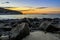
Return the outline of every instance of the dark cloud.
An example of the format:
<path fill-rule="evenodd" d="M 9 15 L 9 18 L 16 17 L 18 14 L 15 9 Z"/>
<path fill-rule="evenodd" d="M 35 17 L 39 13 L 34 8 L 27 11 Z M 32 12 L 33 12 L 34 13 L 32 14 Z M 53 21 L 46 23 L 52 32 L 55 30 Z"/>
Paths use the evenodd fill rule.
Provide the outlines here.
<path fill-rule="evenodd" d="M 32 11 L 36 10 L 31 8 L 26 10 L 20 10 L 23 11 Z"/>
<path fill-rule="evenodd" d="M 7 3 L 7 4 L 11 2 L 3 2 L 0 4 L 4 4 Z"/>
<path fill-rule="evenodd" d="M 34 11 L 34 9 L 29 9 L 27 10 L 20 10 L 23 11 Z"/>
<path fill-rule="evenodd" d="M 16 7 L 3 7 L 6 8 L 18 8 Z"/>
<path fill-rule="evenodd" d="M 29 10 L 20 10 L 23 11 L 31 11 Z"/>
<path fill-rule="evenodd" d="M 38 7 L 35 9 L 44 9 L 49 7 Z"/>

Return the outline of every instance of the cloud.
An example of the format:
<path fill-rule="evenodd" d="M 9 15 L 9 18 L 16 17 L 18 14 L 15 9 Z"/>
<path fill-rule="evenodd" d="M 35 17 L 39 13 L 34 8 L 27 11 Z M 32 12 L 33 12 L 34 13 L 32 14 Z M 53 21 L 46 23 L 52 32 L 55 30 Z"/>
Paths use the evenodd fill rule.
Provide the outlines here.
<path fill-rule="evenodd" d="M 24 11 L 33 11 L 37 9 L 44 9 L 49 7 L 39 7 L 33 8 L 35 7 L 31 7 L 25 6 L 29 8 L 28 10 L 21 10 Z"/>
<path fill-rule="evenodd" d="M 44 9 L 49 7 L 38 7 L 35 9 Z"/>
<path fill-rule="evenodd" d="M 23 11 L 31 11 L 29 10 L 20 10 Z"/>
<path fill-rule="evenodd" d="M 34 7 L 28 6 L 23 6 L 28 8 L 32 8 Z"/>
<path fill-rule="evenodd" d="M 23 11 L 34 11 L 36 9 L 27 9 L 25 10 L 20 10 Z"/>
<path fill-rule="evenodd" d="M 60 11 L 49 11 L 52 13 L 58 13 L 56 14 L 60 13 Z"/>

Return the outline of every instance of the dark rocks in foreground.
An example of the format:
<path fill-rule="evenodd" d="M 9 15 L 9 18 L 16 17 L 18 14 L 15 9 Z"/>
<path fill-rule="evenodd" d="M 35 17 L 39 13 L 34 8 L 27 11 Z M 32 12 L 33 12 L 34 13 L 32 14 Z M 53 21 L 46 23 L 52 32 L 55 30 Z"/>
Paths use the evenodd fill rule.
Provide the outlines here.
<path fill-rule="evenodd" d="M 0 39 L 3 40 L 20 40 L 30 34 L 30 31 L 27 23 L 22 23 L 18 24 L 17 22 L 13 24 L 10 24 L 13 22 L 7 22 L 1 23 L 0 21 Z M 14 20 L 14 22 L 15 22 L 15 21 Z"/>
<path fill-rule="evenodd" d="M 1 37 L 1 34 L 4 34 L 2 32 L 5 32 L 4 35 L 5 33 L 7 33 L 6 35 L 8 35 L 9 34 L 9 31 L 11 32 L 10 36 L 8 36 L 11 40 L 18 40 L 24 38 L 26 36 L 29 35 L 31 31 L 32 32 L 32 31 L 38 31 L 39 30 L 39 31 L 43 31 L 43 32 L 49 32 L 49 33 L 59 33 L 60 34 L 60 18 L 57 19 L 58 18 L 50 19 L 50 18 L 43 18 L 43 19 L 38 19 L 38 18 L 23 18 L 23 19 L 5 19 L 5 20 L 4 19 L 0 20 L 0 37 Z M 8 28 L 9 29 L 7 32 L 4 30 Z M 7 32 L 8 32 L 8 33 Z"/>
<path fill-rule="evenodd" d="M 32 30 L 45 30 L 45 32 L 47 28 L 55 28 L 60 29 L 60 18 L 53 18 L 55 19 L 47 18 L 41 18 L 43 19 L 35 18 L 25 18 L 21 19 L 10 19 L 4 20 L 0 20 L 0 22 L 4 22 L 2 23 L 8 22 L 12 24 L 13 24 L 17 22 L 19 24 L 24 22 L 29 24 L 28 25 L 31 31 Z"/>
<path fill-rule="evenodd" d="M 20 24 L 20 32 L 18 32 L 18 35 L 16 37 L 15 36 L 11 38 L 11 40 L 21 40 L 23 38 L 29 35 L 30 34 L 30 31 L 29 31 L 28 24 L 27 23 L 22 23 Z M 13 35 L 15 34 L 16 35 L 15 33 L 17 33 L 16 32 L 12 34 Z M 19 29 L 17 29 L 19 31 Z M 21 28 L 21 27 L 23 27 Z M 19 28 L 19 27 L 18 28 Z M 13 30 L 12 30 L 13 31 Z"/>

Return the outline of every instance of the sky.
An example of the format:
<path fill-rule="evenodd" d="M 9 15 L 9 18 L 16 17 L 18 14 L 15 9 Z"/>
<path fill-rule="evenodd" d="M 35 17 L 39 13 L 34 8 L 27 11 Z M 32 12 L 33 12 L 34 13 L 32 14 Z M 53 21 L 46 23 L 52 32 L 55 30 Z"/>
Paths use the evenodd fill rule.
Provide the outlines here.
<path fill-rule="evenodd" d="M 47 12 L 48 13 L 52 12 L 50 13 L 55 13 L 53 12 L 58 13 L 60 13 L 60 0 L 0 0 L 0 7 L 18 7 L 16 8 L 9 8 L 15 10 L 16 10 L 20 9 L 18 10 L 24 10 L 21 12 L 26 13 L 31 13 L 29 12 L 36 13 L 44 13 L 45 12 L 46 13 Z M 39 12 L 41 11 L 45 11 L 43 12 Z M 28 10 L 29 10 L 29 11 L 28 12 Z M 51 10 L 52 10 L 53 11 L 51 11 Z"/>
<path fill-rule="evenodd" d="M 11 5 L 8 7 L 12 6 L 16 6 L 19 7 L 24 6 L 37 7 L 60 7 L 59 3 L 60 5 L 60 0 L 0 0 L 0 4 L 2 4 L 0 6 L 4 6 L 2 7 L 9 5 Z M 9 3 L 4 3 L 6 2 L 11 2 Z"/>

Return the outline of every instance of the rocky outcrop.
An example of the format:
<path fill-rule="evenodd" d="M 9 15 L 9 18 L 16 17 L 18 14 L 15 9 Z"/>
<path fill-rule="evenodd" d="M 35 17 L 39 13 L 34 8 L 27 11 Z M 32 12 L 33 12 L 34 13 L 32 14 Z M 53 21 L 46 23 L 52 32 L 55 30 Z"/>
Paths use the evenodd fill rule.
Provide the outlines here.
<path fill-rule="evenodd" d="M 60 33 L 60 19 L 50 19 L 48 18 L 47 20 L 45 17 L 44 19 L 37 19 L 38 18 L 8 19 L 8 20 L 6 19 L 6 20 L 0 20 L 0 28 L 3 27 L 4 28 L 4 27 L 8 27 L 9 26 L 9 27 L 12 27 L 12 30 L 10 29 L 8 31 L 10 31 L 11 32 L 10 38 L 11 40 L 19 40 L 27 36 L 28 35 L 30 34 L 30 32 L 37 31 L 39 30 L 39 31 L 42 31 L 46 33 L 46 32 L 54 33 L 55 32 L 55 33 Z M 1 28 L 0 31 L 2 30 L 4 32 L 5 31 L 5 28 L 4 31 Z M 2 32 L 0 32 L 1 34 Z M 7 33 L 6 31 L 5 33 Z M 2 36 L 0 35 L 0 36 Z M 4 25 L 5 24 L 5 25 Z M 1 25 L 2 25 L 2 26 Z M 4 25 L 4 26 L 3 25 Z M 11 31 L 10 30 L 11 30 Z"/>
<path fill-rule="evenodd" d="M 14 10 L 10 10 L 3 8 L 0 7 L 0 15 L 13 15 L 22 14 L 22 12 L 19 12 Z"/>

